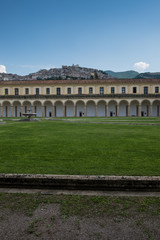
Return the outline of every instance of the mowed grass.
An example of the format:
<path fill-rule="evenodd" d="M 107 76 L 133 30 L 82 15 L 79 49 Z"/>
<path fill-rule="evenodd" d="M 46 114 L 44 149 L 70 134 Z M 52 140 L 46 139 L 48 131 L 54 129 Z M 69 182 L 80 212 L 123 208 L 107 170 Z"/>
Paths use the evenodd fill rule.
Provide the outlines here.
<path fill-rule="evenodd" d="M 56 121 L 42 121 L 38 122 L 10 122 L 4 125 L 0 125 L 0 173 L 23 173 L 46 174 L 76 174 L 99 175 L 160 175 L 160 126 L 156 125 L 119 125 L 109 124 L 87 123 Z"/>

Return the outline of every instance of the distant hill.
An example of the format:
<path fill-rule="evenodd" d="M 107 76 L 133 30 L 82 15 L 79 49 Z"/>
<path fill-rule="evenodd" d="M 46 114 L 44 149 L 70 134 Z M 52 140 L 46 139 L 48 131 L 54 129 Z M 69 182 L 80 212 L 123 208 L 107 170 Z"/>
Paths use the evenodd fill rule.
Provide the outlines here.
<path fill-rule="evenodd" d="M 92 68 L 81 67 L 78 65 L 74 65 L 70 66 L 63 66 L 60 68 L 52 68 L 48 70 L 47 69 L 43 69 L 37 72 L 28 74 L 29 75 L 21 76 L 16 74 L 8 73 L 0 73 L 0 80 L 51 80 L 49 79 L 56 80 L 65 80 L 70 79 L 74 80 L 79 79 L 107 79 L 111 78 L 124 79 L 131 79 L 135 78 L 139 79 L 152 78 L 159 78 L 160 80 L 160 72 L 152 73 L 148 72 L 139 74 L 138 72 L 132 70 L 128 71 L 120 72 L 115 72 L 110 70 L 104 71 Z"/>
<path fill-rule="evenodd" d="M 25 76 L 21 76 L 14 74 L 0 73 L 0 80 L 52 80 L 50 79 L 54 80 L 79 79 L 106 79 L 108 78 L 108 74 L 105 72 L 101 70 L 91 68 L 81 67 L 78 65 L 73 65 L 71 66 L 62 66 L 62 68 L 52 68 L 48 70 L 44 69 L 43 69 L 39 71 Z"/>
<path fill-rule="evenodd" d="M 147 72 L 146 73 L 142 73 L 137 76 L 135 77 L 139 79 L 153 78 L 159 79 L 160 77 L 160 72 L 153 73 Z"/>
<path fill-rule="evenodd" d="M 136 76 L 140 74 L 139 73 L 135 71 L 132 70 L 128 71 L 120 72 L 116 72 L 108 70 L 106 71 L 105 71 L 108 75 L 114 78 L 130 79 L 134 78 L 138 77 Z"/>

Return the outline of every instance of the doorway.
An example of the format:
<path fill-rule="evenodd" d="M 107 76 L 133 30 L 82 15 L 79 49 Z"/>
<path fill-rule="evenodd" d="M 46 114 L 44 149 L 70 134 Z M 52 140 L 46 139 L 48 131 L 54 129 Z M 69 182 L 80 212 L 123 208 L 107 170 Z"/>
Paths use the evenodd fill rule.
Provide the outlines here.
<path fill-rule="evenodd" d="M 110 117 L 113 117 L 113 112 L 111 110 L 110 115 Z"/>
<path fill-rule="evenodd" d="M 79 115 L 79 117 L 82 117 L 82 112 L 80 110 Z"/>

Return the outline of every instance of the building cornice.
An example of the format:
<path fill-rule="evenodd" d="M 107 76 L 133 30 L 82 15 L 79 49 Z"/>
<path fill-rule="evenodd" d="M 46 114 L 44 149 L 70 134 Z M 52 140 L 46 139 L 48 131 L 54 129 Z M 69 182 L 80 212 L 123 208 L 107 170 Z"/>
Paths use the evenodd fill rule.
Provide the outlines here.
<path fill-rule="evenodd" d="M 112 98 L 113 99 L 124 99 L 129 98 L 136 99 L 141 98 L 145 99 L 152 98 L 160 99 L 160 94 L 102 94 L 104 95 L 96 94 L 74 94 L 72 95 L 0 95 L 0 99 L 36 99 L 72 99 L 94 99 L 92 98 L 108 99 Z"/>

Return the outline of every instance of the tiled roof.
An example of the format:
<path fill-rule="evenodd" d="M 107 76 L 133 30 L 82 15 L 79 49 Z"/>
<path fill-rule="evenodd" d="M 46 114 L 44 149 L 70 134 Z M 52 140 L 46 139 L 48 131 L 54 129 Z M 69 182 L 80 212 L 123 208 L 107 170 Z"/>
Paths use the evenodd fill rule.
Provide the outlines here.
<path fill-rule="evenodd" d="M 160 84 L 160 79 L 117 79 L 111 78 L 109 79 L 95 79 L 77 80 L 10 80 L 6 81 L 2 80 L 0 81 L 0 85 L 30 85 L 35 84 L 33 85 L 40 84 L 55 84 L 59 85 L 64 84 L 100 84 L 98 83 L 103 84 L 107 83 L 112 84 L 119 84 L 117 83 L 124 84 L 132 83 L 134 84 L 143 83 L 150 84 L 148 83 Z"/>

